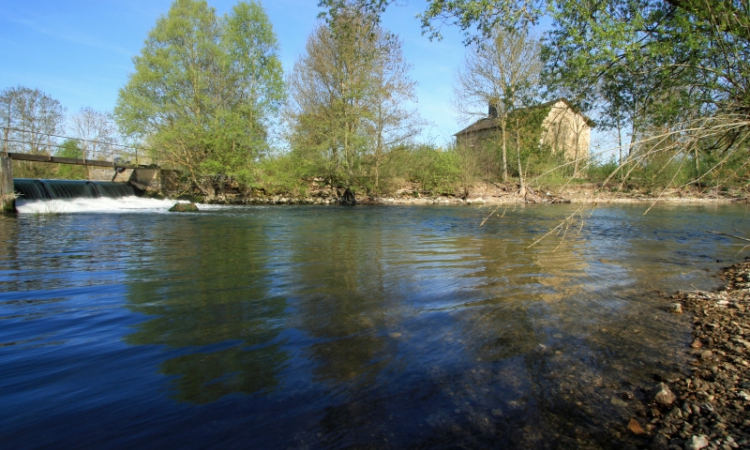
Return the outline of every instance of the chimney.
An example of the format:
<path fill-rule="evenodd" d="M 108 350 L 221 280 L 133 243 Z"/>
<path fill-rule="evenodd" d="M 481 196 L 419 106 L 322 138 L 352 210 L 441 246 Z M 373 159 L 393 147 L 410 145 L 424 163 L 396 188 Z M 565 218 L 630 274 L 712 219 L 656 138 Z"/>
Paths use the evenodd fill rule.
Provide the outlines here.
<path fill-rule="evenodd" d="M 498 113 L 496 105 L 495 104 L 494 106 L 492 102 L 489 102 L 488 107 L 488 114 L 489 118 L 495 119 L 498 117 Z"/>

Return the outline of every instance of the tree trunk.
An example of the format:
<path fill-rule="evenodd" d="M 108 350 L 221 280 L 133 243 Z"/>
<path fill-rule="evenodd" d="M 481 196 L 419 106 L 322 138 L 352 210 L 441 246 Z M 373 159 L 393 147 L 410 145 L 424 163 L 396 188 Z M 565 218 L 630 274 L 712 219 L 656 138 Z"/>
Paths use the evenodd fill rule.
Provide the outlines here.
<path fill-rule="evenodd" d="M 574 156 L 575 160 L 574 165 L 574 169 L 573 178 L 578 178 L 579 176 L 579 151 L 580 145 L 579 147 L 580 132 L 576 131 L 575 144 L 575 149 Z"/>
<path fill-rule="evenodd" d="M 515 135 L 517 156 L 518 162 L 517 161 L 518 168 L 520 187 L 519 196 L 525 197 L 526 193 L 526 189 L 523 175 L 521 158 L 520 145 L 520 139 L 519 122 L 516 118 L 516 126 Z"/>
<path fill-rule="evenodd" d="M 694 148 L 695 170 L 696 168 L 696 178 L 700 176 L 700 169 L 699 158 L 698 147 L 697 144 Z"/>
<path fill-rule="evenodd" d="M 501 120 L 501 131 L 502 137 L 501 135 L 502 141 L 502 164 L 503 178 L 503 182 L 508 182 L 507 161 L 507 141 L 506 137 L 507 117 L 504 115 Z"/>
<path fill-rule="evenodd" d="M 622 155 L 623 142 L 622 139 L 622 128 L 620 123 L 618 119 L 617 125 L 619 150 L 619 154 L 618 165 L 622 165 L 623 160 Z"/>

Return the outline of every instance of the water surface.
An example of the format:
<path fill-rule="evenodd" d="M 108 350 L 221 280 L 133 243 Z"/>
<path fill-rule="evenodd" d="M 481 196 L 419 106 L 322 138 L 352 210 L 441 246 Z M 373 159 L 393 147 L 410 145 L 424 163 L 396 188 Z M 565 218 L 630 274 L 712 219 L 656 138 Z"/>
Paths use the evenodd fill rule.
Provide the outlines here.
<path fill-rule="evenodd" d="M 31 214 L 0 218 L 0 440 L 9 448 L 607 448 L 637 443 L 624 429 L 636 412 L 632 405 L 611 400 L 626 391 L 642 397 L 656 375 L 684 369 L 684 349 L 689 338 L 689 318 L 667 314 L 655 291 L 715 287 L 714 271 L 733 260 L 741 245 L 705 231 L 747 230 L 744 208 L 725 206 L 661 206 L 642 216 L 645 207 L 587 207 L 575 225 L 524 250 L 575 210 L 576 206 L 503 208 L 482 227 L 478 226 L 490 210 L 467 207 L 215 207 L 197 214 L 168 214 L 121 211 L 117 213 Z"/>

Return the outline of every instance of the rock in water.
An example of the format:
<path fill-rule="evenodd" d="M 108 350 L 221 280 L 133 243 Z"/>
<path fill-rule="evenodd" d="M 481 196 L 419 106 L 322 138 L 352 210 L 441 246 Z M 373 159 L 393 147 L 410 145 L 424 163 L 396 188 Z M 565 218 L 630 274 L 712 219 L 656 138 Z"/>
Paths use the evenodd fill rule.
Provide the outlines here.
<path fill-rule="evenodd" d="M 637 435 L 640 435 L 645 433 L 645 431 L 640 424 L 636 419 L 631 418 L 628 425 L 628 429 L 632 432 Z"/>
<path fill-rule="evenodd" d="M 694 435 L 689 438 L 685 444 L 685 450 L 701 450 L 709 445 L 708 440 L 704 435 L 696 436 Z"/>
<path fill-rule="evenodd" d="M 676 397 L 665 383 L 659 383 L 656 388 L 654 398 L 656 402 L 662 405 L 667 406 L 671 405 L 675 401 Z"/>
<path fill-rule="evenodd" d="M 176 203 L 173 207 L 168 210 L 171 212 L 198 212 L 199 210 L 197 206 L 193 203 Z"/>
<path fill-rule="evenodd" d="M 678 303 L 672 303 L 670 306 L 670 311 L 675 314 L 682 314 L 683 312 L 682 304 Z"/>

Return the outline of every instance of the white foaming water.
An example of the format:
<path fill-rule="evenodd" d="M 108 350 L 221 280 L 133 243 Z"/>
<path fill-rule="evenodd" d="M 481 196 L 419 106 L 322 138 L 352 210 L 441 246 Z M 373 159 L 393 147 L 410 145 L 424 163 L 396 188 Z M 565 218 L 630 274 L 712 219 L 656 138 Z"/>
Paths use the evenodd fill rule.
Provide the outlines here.
<path fill-rule="evenodd" d="M 29 201 L 18 199 L 16 203 L 17 213 L 26 214 L 92 213 L 131 213 L 135 212 L 166 213 L 178 201 L 167 199 L 162 200 L 130 196 L 117 198 L 77 198 L 61 200 L 41 200 Z"/>

